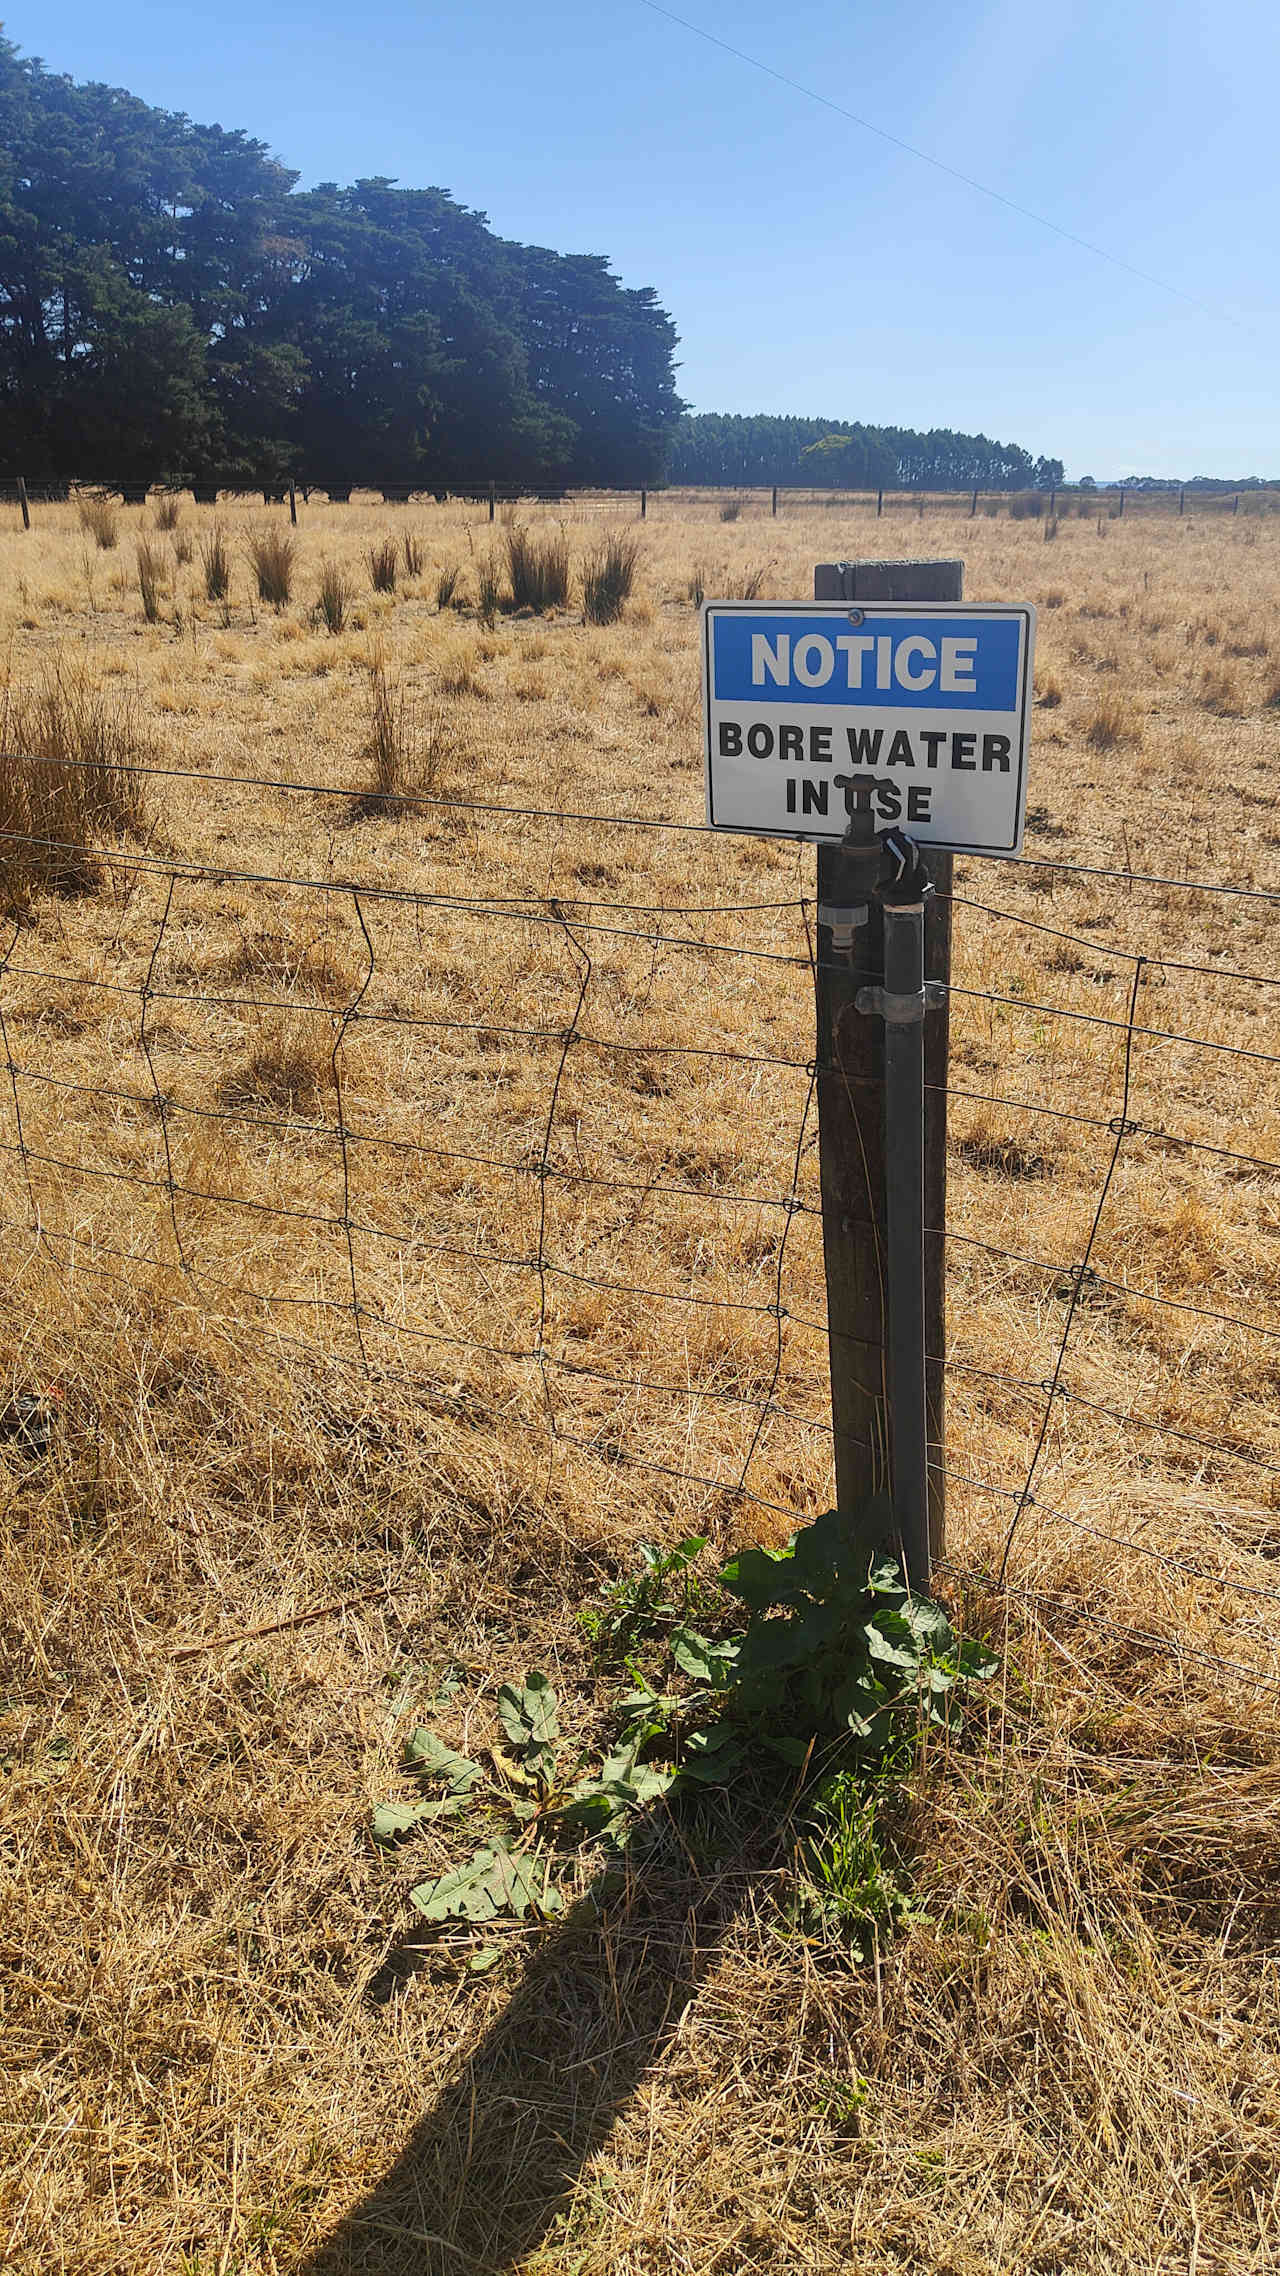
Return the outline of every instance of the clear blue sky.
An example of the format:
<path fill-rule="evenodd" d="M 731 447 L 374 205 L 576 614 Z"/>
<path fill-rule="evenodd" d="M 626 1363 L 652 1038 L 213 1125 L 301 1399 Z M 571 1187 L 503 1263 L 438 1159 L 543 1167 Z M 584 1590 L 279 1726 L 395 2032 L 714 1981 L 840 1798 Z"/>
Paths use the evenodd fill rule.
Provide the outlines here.
<path fill-rule="evenodd" d="M 0 0 L 8 37 L 56 70 L 126 86 L 148 101 L 257 134 L 308 183 L 375 173 L 446 188 L 510 237 L 608 255 L 627 284 L 653 284 L 681 331 L 681 390 L 696 409 L 784 411 L 983 431 L 1065 459 L 1070 473 L 1280 473 L 1280 320 L 1275 303 L 1280 214 L 1280 10 L 1259 0 L 1096 0 L 1036 9 L 1026 0 L 919 0 L 910 14 L 893 1 L 669 1 L 676 13 L 1191 297 L 1181 298 L 1069 243 L 630 0 L 350 7 L 349 0 L 224 0 L 203 11 L 138 0 Z"/>

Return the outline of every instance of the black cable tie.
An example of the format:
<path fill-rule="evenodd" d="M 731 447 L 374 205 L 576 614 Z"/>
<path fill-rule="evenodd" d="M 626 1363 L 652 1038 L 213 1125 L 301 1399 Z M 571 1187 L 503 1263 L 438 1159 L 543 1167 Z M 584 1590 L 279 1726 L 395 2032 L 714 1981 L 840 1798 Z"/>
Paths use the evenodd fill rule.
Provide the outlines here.
<path fill-rule="evenodd" d="M 1118 1116 L 1109 1120 L 1106 1126 L 1110 1134 L 1121 1137 L 1138 1134 L 1142 1131 L 1143 1127 L 1140 1123 Z"/>

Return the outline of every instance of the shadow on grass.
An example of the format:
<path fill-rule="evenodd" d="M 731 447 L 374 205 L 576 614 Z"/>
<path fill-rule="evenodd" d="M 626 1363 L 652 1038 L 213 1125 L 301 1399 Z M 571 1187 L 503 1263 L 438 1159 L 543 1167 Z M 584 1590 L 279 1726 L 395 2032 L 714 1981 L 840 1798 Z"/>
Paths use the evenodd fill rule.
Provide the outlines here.
<path fill-rule="evenodd" d="M 565 2210 L 583 2170 L 608 2138 L 619 2114 L 671 2043 L 755 1883 L 778 1856 L 778 1807 L 771 1812 L 772 1834 L 762 1834 L 758 1798 L 751 1828 L 700 1801 L 676 1818 L 655 1817 L 646 1840 L 634 1842 L 626 1871 L 600 1901 L 586 1899 L 539 1944 L 511 2001 L 479 2042 L 461 2059 L 384 2178 L 302 2264 L 297 2276 L 501 2276 L 538 2248 Z"/>

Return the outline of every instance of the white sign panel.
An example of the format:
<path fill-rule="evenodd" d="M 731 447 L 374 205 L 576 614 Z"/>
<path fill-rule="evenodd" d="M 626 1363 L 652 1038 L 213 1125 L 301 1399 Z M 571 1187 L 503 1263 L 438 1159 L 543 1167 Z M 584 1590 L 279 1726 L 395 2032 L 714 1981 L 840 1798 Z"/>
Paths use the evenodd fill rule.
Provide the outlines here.
<path fill-rule="evenodd" d="M 842 839 L 854 811 L 869 810 L 876 832 L 896 826 L 923 844 L 990 855 L 1018 853 L 1022 839 L 1035 619 L 1031 606 L 839 602 L 812 603 L 706 602 L 703 611 L 707 818 L 713 828 L 820 842 Z"/>

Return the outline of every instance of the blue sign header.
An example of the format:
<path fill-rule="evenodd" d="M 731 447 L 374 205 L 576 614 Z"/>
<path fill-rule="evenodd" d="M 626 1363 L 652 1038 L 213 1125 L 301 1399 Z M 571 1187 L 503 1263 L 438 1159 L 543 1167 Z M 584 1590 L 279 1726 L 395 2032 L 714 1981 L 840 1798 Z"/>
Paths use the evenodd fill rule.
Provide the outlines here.
<path fill-rule="evenodd" d="M 817 611 L 809 618 L 793 607 L 785 613 L 724 611 L 710 614 L 711 697 L 715 703 L 976 712 L 1014 712 L 1019 702 L 1019 663 L 1025 620 L 1012 614 L 985 619 L 971 610 L 953 617 L 933 610 L 915 616 L 898 608 L 878 618 L 873 604 L 855 623 L 850 612 Z"/>

